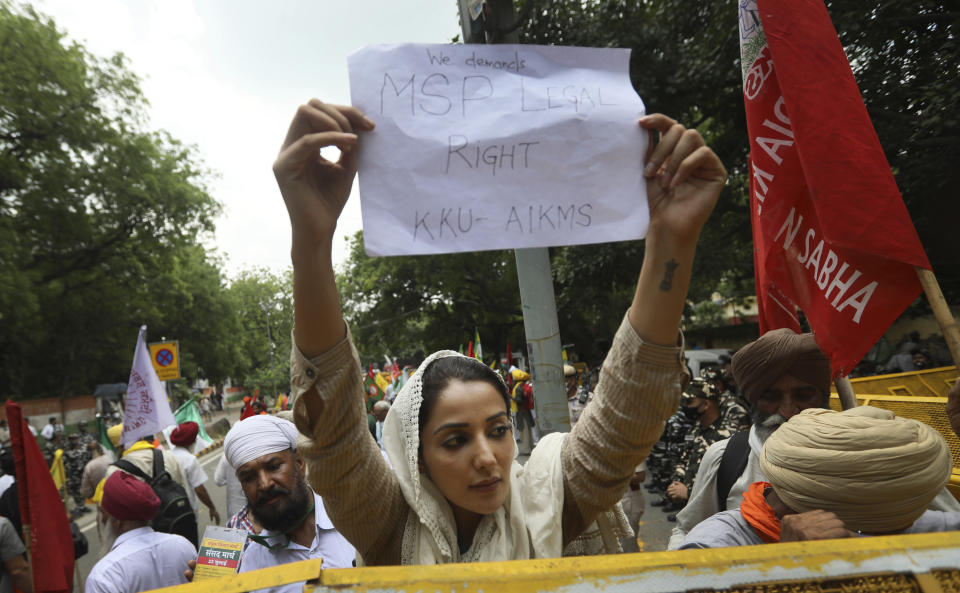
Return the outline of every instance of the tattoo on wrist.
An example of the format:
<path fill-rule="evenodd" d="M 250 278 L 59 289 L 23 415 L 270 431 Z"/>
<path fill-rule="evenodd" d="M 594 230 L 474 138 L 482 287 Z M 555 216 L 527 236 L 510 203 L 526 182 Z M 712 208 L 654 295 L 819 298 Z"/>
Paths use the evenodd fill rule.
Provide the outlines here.
<path fill-rule="evenodd" d="M 665 270 L 663 279 L 660 285 L 660 291 L 667 292 L 671 290 L 674 273 L 679 265 L 674 259 L 670 259 L 665 264 Z"/>

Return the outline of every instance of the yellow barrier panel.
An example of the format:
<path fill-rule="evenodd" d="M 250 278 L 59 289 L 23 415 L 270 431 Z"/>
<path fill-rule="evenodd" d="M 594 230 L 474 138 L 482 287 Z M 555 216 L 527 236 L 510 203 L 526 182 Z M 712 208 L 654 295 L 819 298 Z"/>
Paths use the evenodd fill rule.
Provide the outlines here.
<path fill-rule="evenodd" d="M 248 572 L 218 579 L 206 580 L 153 590 L 148 593 L 244 593 L 250 591 L 304 581 L 316 580 L 320 577 L 322 570 L 322 559 L 312 559 Z"/>
<path fill-rule="evenodd" d="M 933 593 L 960 591 L 960 532 L 857 538 L 728 548 L 504 562 L 321 570 L 321 560 L 308 560 L 245 573 L 236 576 L 155 590 L 151 593 L 239 593 L 307 580 L 304 593 L 381 593 L 387 591 L 418 593 L 529 593 L 549 591 L 576 593 L 591 591 L 641 591 L 648 593 L 713 590 L 734 593 L 787 593 L 809 591 L 848 593 L 900 592 Z"/>
<path fill-rule="evenodd" d="M 903 373 L 898 373 L 856 378 L 851 379 L 851 384 L 856 394 L 876 394 L 910 396 L 934 396 L 945 397 L 949 389 L 958 378 L 957 366 L 949 366 Z"/>
<path fill-rule="evenodd" d="M 842 578 L 884 574 L 904 579 L 936 569 L 950 573 L 955 587 L 960 586 L 960 533 L 933 534 L 840 540 L 705 550 L 535 560 L 430 566 L 324 570 L 319 585 L 305 589 L 317 593 L 355 593 L 391 591 L 414 593 L 486 592 L 529 593 L 544 591 L 564 591 L 572 593 L 591 591 L 640 591 L 651 593 L 673 591 L 726 590 L 765 591 L 818 590 L 818 587 L 783 587 L 785 581 L 817 585 Z M 881 590 L 846 586 L 845 591 L 866 591 Z"/>
<path fill-rule="evenodd" d="M 506 562 L 410 567 L 390 567 L 324 570 L 318 585 L 304 588 L 313 593 L 355 593 L 391 591 L 413 593 L 490 593 L 530 593 L 548 591 L 576 593 L 591 591 L 658 593 L 701 590 L 784 593 L 791 591 L 916 591 L 920 593 L 933 593 L 936 589 L 923 586 L 915 575 L 928 574 L 947 591 L 960 591 L 960 533 L 941 533 L 754 546 L 709 550 L 697 550 Z M 906 586 L 891 587 L 899 582 Z"/>
<path fill-rule="evenodd" d="M 305 584 L 304 593 L 382 593 L 388 591 L 412 593 L 530 593 L 560 590 L 567 593 L 640 591 L 647 593 L 712 590 L 734 593 L 789 593 L 804 591 L 848 593 L 943 593 L 960 591 L 960 532 L 859 538 L 715 549 L 501 562 L 423 566 L 329 569 L 320 571 L 319 581 Z M 318 560 L 289 564 L 217 580 L 155 590 L 167 593 L 230 593 L 277 586 L 301 580 L 319 570 Z M 244 583 L 249 589 L 235 587 Z"/>

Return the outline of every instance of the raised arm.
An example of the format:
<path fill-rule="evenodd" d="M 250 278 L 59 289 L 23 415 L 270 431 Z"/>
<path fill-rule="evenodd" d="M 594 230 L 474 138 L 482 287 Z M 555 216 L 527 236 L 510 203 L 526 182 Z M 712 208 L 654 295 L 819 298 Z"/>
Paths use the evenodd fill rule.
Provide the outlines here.
<path fill-rule="evenodd" d="M 637 465 L 645 458 L 663 430 L 665 420 L 676 411 L 683 372 L 678 344 L 680 319 L 689 284 L 695 248 L 701 228 L 709 217 L 727 177 L 724 167 L 695 130 L 687 130 L 668 117 L 657 114 L 640 119 L 640 126 L 659 136 L 659 142 L 652 142 L 645 166 L 651 224 L 646 238 L 645 254 L 633 302 L 605 360 L 593 404 L 589 405 L 565 442 L 562 452 L 565 486 L 563 518 L 564 544 L 577 535 L 600 513 L 612 507 L 622 495 Z"/>
<path fill-rule="evenodd" d="M 273 168 L 291 222 L 292 240 L 291 256 L 294 270 L 294 339 L 303 354 L 309 359 L 330 349 L 346 335 L 332 268 L 332 241 L 338 218 L 348 198 L 357 169 L 356 147 L 358 140 L 356 132 L 373 130 L 374 124 L 354 107 L 330 105 L 314 99 L 298 108 Z M 320 149 L 331 146 L 338 148 L 342 153 L 336 163 L 320 157 Z"/>
<path fill-rule="evenodd" d="M 314 99 L 298 109 L 273 169 L 291 221 L 294 280 L 294 343 L 291 355 L 291 381 L 295 424 L 305 438 L 297 446 L 307 465 L 310 484 L 323 498 L 325 507 L 338 531 L 351 542 L 368 564 L 398 564 L 402 531 L 408 510 L 397 481 L 367 430 L 359 360 L 349 340 L 339 303 L 332 264 L 332 240 L 337 220 L 348 198 L 357 167 L 358 132 L 372 131 L 374 125 L 358 110 L 351 107 L 328 105 Z M 336 163 L 321 157 L 319 149 L 330 146 L 338 147 L 342 153 Z M 377 529 L 370 529 L 369 516 L 378 516 Z"/>
<path fill-rule="evenodd" d="M 697 130 L 688 130 L 669 117 L 654 113 L 640 120 L 640 126 L 660 136 L 658 143 L 651 142 L 644 173 L 646 178 L 650 213 L 650 226 L 645 241 L 645 255 L 629 315 L 630 323 L 644 341 L 659 345 L 672 346 L 676 344 L 678 330 L 690 280 L 695 251 L 700 232 L 713 209 L 727 177 L 726 171 L 716 154 L 706 146 Z"/>

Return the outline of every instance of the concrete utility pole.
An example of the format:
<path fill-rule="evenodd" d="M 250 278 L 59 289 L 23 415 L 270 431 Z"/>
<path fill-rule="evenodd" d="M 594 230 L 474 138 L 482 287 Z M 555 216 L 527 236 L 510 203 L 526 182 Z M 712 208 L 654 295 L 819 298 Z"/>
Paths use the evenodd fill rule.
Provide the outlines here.
<path fill-rule="evenodd" d="M 561 345 L 548 248 L 515 249 L 518 276 L 527 345 L 527 354 L 534 385 L 535 408 L 541 436 L 554 432 L 570 432 L 570 422 L 563 373 Z M 513 0 L 459 0 L 463 39 L 465 43 L 519 43 L 518 20 Z"/>

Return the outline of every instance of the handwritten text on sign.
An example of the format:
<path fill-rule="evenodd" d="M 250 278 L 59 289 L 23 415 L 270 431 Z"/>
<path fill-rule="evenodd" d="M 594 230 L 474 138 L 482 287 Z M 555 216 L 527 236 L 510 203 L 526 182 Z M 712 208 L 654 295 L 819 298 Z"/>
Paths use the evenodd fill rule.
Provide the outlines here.
<path fill-rule="evenodd" d="M 648 136 L 636 125 L 645 108 L 628 80 L 629 50 L 518 45 L 410 45 L 371 46 L 349 56 L 352 102 L 377 124 L 375 131 L 361 135 L 359 181 L 365 245 L 369 255 L 407 255 L 607 242 L 641 238 L 649 225 L 642 165 Z"/>

